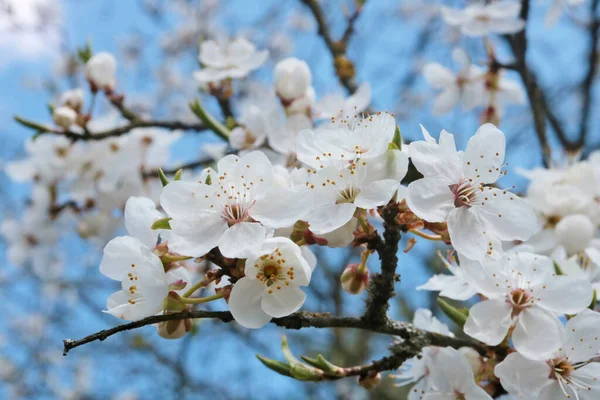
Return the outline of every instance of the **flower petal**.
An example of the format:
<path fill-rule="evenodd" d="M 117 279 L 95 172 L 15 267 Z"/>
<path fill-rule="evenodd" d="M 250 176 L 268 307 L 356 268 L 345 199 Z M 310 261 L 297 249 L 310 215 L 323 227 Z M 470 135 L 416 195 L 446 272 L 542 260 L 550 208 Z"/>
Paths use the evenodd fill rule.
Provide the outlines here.
<path fill-rule="evenodd" d="M 234 225 L 226 230 L 219 240 L 218 245 L 221 252 L 225 257 L 234 258 L 242 257 L 248 250 L 255 246 L 259 245 L 265 240 L 266 234 L 266 229 L 260 223 L 242 222 Z"/>
<path fill-rule="evenodd" d="M 364 209 L 373 209 L 386 204 L 389 202 L 398 188 L 400 182 L 392 179 L 385 179 L 373 182 L 361 190 L 354 202 L 355 206 Z"/>
<path fill-rule="evenodd" d="M 504 161 L 506 141 L 504 133 L 492 124 L 488 123 L 481 126 L 474 135 L 469 140 L 463 158 L 463 170 L 466 178 L 470 178 L 476 183 L 493 183 L 500 177 L 502 173 L 501 169 Z"/>
<path fill-rule="evenodd" d="M 479 217 L 482 222 L 488 231 L 501 240 L 528 240 L 538 229 L 538 219 L 532 207 L 526 202 L 514 194 L 509 192 L 494 188 L 491 188 L 478 193 L 478 199 L 482 200 L 483 204 L 477 211 Z"/>
<path fill-rule="evenodd" d="M 537 304 L 542 307 L 550 311 L 567 314 L 576 314 L 589 306 L 592 301 L 593 295 L 593 288 L 589 281 L 582 279 L 577 279 L 566 276 L 554 276 L 542 285 L 537 286 L 534 294 L 537 298 Z"/>
<path fill-rule="evenodd" d="M 512 308 L 502 299 L 496 300 L 486 300 L 476 304 L 470 309 L 469 316 L 464 326 L 464 332 L 468 335 L 490 345 L 498 345 L 505 338 L 512 323 L 511 314 Z"/>
<path fill-rule="evenodd" d="M 531 307 L 524 310 L 520 313 L 516 327 L 512 335 L 512 339 L 515 349 L 524 356 L 533 360 L 544 360 L 550 358 L 554 352 L 556 352 L 561 345 L 564 339 L 564 329 L 559 319 L 550 313 L 538 307 Z"/>
<path fill-rule="evenodd" d="M 314 233 L 319 235 L 331 232 L 343 226 L 351 220 L 356 209 L 355 205 L 351 203 L 343 203 L 341 204 L 327 204 L 316 209 L 308 216 L 308 221 L 310 225 L 310 230 Z"/>
<path fill-rule="evenodd" d="M 494 373 L 500 380 L 502 385 L 506 391 L 512 394 L 523 394 L 533 396 L 537 394 L 543 386 L 547 384 L 551 371 L 550 366 L 543 361 L 533 361 L 526 358 L 522 355 L 518 353 L 511 353 L 500 363 L 494 369 Z"/>
<path fill-rule="evenodd" d="M 475 260 L 481 260 L 485 258 L 488 250 L 489 242 L 484 233 L 484 228 L 475 214 L 465 207 L 456 208 L 450 212 L 447 223 L 452 246 L 461 254 L 470 259 Z"/>
<path fill-rule="evenodd" d="M 421 218 L 429 222 L 441 222 L 446 221 L 451 211 L 454 210 L 454 197 L 448 186 L 447 181 L 440 178 L 428 177 L 409 183 L 408 188 L 407 203 L 412 212 Z"/>
<path fill-rule="evenodd" d="M 273 317 L 277 318 L 287 316 L 297 311 L 303 304 L 306 298 L 306 294 L 296 285 L 291 285 L 289 286 L 281 286 L 281 289 L 271 287 L 272 293 L 266 293 L 263 295 L 261 304 L 263 311 Z"/>
<path fill-rule="evenodd" d="M 233 287 L 228 302 L 231 314 L 239 324 L 247 328 L 255 329 L 263 327 L 271 320 L 271 316 L 267 315 L 262 309 L 261 302 L 265 286 L 259 281 L 245 277 L 238 280 Z"/>
<path fill-rule="evenodd" d="M 227 229 L 227 223 L 216 213 L 199 213 L 194 217 L 187 219 L 172 219 L 170 223 L 172 230 L 168 243 L 169 249 L 181 254 L 196 257 L 204 255 L 213 248 L 217 246 L 219 240 Z"/>

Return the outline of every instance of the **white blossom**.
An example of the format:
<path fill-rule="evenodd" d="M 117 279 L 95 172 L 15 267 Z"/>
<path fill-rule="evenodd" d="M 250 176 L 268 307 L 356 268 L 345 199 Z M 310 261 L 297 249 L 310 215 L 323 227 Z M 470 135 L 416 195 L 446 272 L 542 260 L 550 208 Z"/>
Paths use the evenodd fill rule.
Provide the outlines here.
<path fill-rule="evenodd" d="M 312 77 L 310 69 L 305 61 L 292 57 L 283 60 L 277 63 L 274 70 L 274 76 L 276 93 L 285 101 L 292 101 L 304 96 L 306 92 L 311 86 L 311 81 Z"/>
<path fill-rule="evenodd" d="M 445 21 L 450 25 L 459 27 L 461 31 L 464 35 L 477 37 L 492 34 L 512 34 L 520 31 L 524 28 L 525 22 L 519 16 L 521 9 L 521 3 L 510 1 L 495 1 L 488 4 L 476 2 L 470 4 L 462 10 L 446 7 L 441 8 L 442 15 Z"/>
<path fill-rule="evenodd" d="M 116 71 L 117 65 L 115 57 L 111 54 L 107 52 L 101 52 L 92 56 L 85 66 L 85 71 L 86 77 L 96 88 L 103 90 L 113 90 L 116 83 Z"/>

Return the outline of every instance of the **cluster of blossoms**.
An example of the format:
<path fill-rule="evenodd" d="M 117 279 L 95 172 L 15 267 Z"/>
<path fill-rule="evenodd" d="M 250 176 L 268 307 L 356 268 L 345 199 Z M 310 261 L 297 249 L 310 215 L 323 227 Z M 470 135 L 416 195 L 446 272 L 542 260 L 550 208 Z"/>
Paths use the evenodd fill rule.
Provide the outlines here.
<path fill-rule="evenodd" d="M 592 399 L 600 397 L 598 358 L 600 315 L 594 311 L 600 272 L 600 245 L 596 237 L 600 220 L 600 163 L 598 154 L 566 167 L 524 172 L 532 181 L 525 199 L 498 183 L 505 174 L 505 135 L 494 123 L 485 123 L 470 137 L 464 150 L 457 149 L 454 135 L 444 130 L 435 138 L 422 126 L 423 139 L 404 145 L 394 115 L 386 112 L 369 113 L 370 88 L 362 85 L 351 97 L 330 96 L 316 101 L 310 68 L 304 61 L 289 57 L 274 66 L 274 87 L 259 100 L 243 103 L 237 120 L 231 115 L 222 126 L 197 103 L 191 107 L 207 126 L 228 142 L 212 153 L 214 164 L 196 175 L 147 178 L 167 161 L 169 145 L 180 135 L 142 128 L 97 140 L 77 140 L 72 137 L 93 138 L 97 130 L 83 108 L 83 91 L 65 92 L 52 114 L 58 128 L 27 143 L 28 159 L 11 164 L 7 170 L 14 179 L 34 182 L 34 199 L 25 219 L 31 220 L 23 230 L 6 221 L 2 230 L 8 239 L 12 263 L 44 262 L 58 238 L 55 226 L 61 193 L 69 193 L 69 207 L 92 218 L 110 218 L 114 210 L 122 208 L 127 235 L 114 238 L 106 244 L 99 272 L 122 284 L 107 300 L 107 312 L 119 318 L 134 321 L 159 314 L 176 313 L 210 301 L 224 299 L 234 319 L 244 327 L 255 329 L 300 310 L 306 299 L 305 291 L 319 263 L 310 246 L 361 248 L 361 263 L 348 265 L 339 279 L 346 292 L 359 294 L 368 286 L 370 273 L 366 263 L 381 239 L 376 229 L 385 213 L 393 209 L 393 221 L 385 220 L 386 230 L 392 224 L 412 238 L 407 252 L 419 237 L 453 246 L 444 262 L 450 273 L 435 275 L 420 287 L 457 301 L 469 301 L 470 309 L 447 311 L 477 346 L 460 348 L 429 346 L 400 368 L 401 384 L 415 383 L 408 398 L 481 400 L 503 391 L 517 398 L 566 399 Z M 524 103 L 523 89 L 503 77 L 493 61 L 487 70 L 471 65 L 464 53 L 454 53 L 462 68 L 458 76 L 438 64 L 425 65 L 424 74 L 431 85 L 441 90 L 433 109 L 441 114 L 460 102 L 466 108 L 485 106 L 484 120 L 497 122 L 506 103 Z M 202 68 L 193 75 L 203 90 L 223 103 L 230 100 L 237 82 L 265 63 L 269 55 L 241 37 L 230 43 L 202 42 L 199 60 Z M 462 11 L 443 9 L 444 19 L 469 36 L 516 33 L 523 28 L 519 5 L 472 5 Z M 115 92 L 116 63 L 110 54 L 100 53 L 87 61 L 86 76 L 92 93 L 102 92 L 123 114 L 123 98 Z M 414 327 L 453 338 L 451 331 L 427 310 L 417 311 Z M 158 325 L 160 336 L 178 339 L 191 329 L 190 319 Z M 212 262 L 214 267 L 196 282 L 189 273 L 193 263 Z M 80 220 L 81 236 L 99 235 L 90 219 Z M 402 186 L 409 168 L 409 160 L 422 177 Z M 196 293 L 212 285 L 216 294 L 200 298 Z M 96 227 L 109 225 L 102 219 Z"/>

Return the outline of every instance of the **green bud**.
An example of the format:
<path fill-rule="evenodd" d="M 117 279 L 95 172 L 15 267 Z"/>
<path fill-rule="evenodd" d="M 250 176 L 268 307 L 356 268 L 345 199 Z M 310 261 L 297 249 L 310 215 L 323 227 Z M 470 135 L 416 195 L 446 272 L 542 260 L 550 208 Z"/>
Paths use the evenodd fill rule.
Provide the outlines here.
<path fill-rule="evenodd" d="M 460 310 L 451 305 L 445 301 L 438 297 L 437 302 L 440 307 L 445 314 L 457 325 L 462 328 L 466 322 L 468 315 L 468 310 L 464 309 Z"/>
<path fill-rule="evenodd" d="M 290 370 L 290 366 L 288 364 L 275 360 L 264 357 L 256 353 L 256 356 L 262 363 L 264 365 L 268 368 L 280 374 L 285 376 L 292 377 Z"/>
<path fill-rule="evenodd" d="M 183 171 L 183 169 L 179 169 L 179 171 L 178 169 L 174 175 L 174 181 L 178 181 L 181 180 L 181 176 Z"/>
<path fill-rule="evenodd" d="M 399 126 L 396 126 L 396 128 L 392 142 L 398 150 L 402 150 L 402 137 Z"/>
<path fill-rule="evenodd" d="M 208 174 L 205 180 L 205 184 L 210 185 L 212 184 L 212 179 L 210 174 Z"/>
<path fill-rule="evenodd" d="M 82 63 L 86 64 L 93 55 L 92 49 L 91 46 L 91 42 L 92 41 L 88 40 L 85 45 L 85 46 L 77 50 L 77 56 Z"/>
<path fill-rule="evenodd" d="M 167 218 L 163 218 L 156 221 L 152 224 L 151 229 L 155 230 L 162 229 L 166 229 L 170 230 L 171 229 L 169 221 L 173 218 L 169 217 L 165 217 Z"/>
<path fill-rule="evenodd" d="M 589 307 L 589 310 L 590 308 L 593 312 L 595 309 L 595 308 L 597 301 L 597 290 L 594 290 L 593 292 L 593 296 L 592 301 Z"/>
<path fill-rule="evenodd" d="M 169 180 L 168 179 L 164 173 L 164 172 L 160 167 L 158 170 L 158 174 L 160 179 L 163 186 L 164 187 L 168 185 L 169 184 Z"/>
<path fill-rule="evenodd" d="M 163 302 L 163 310 L 170 312 L 180 312 L 187 308 L 186 304 L 180 301 L 180 296 L 176 292 L 172 291 L 167 295 Z"/>

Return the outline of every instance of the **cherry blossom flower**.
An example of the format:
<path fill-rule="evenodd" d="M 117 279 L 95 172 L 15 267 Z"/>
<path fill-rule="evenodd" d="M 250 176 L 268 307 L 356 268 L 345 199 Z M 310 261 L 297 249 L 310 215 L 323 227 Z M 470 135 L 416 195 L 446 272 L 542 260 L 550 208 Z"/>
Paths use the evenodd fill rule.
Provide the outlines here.
<path fill-rule="evenodd" d="M 318 118 L 329 118 L 342 119 L 357 115 L 365 111 L 371 102 L 371 86 L 367 83 L 362 83 L 354 93 L 347 98 L 340 94 L 333 94 L 325 96 L 319 100 L 315 106 L 315 116 Z"/>
<path fill-rule="evenodd" d="M 266 139 L 269 126 L 268 115 L 263 112 L 260 108 L 252 105 L 247 108 L 240 118 L 239 121 L 242 126 L 239 126 L 233 129 L 230 134 L 229 141 L 233 148 L 239 150 L 251 150 L 256 149 L 263 145 Z"/>
<path fill-rule="evenodd" d="M 152 223 L 165 216 L 156 210 L 154 203 L 150 199 L 132 197 L 127 202 L 125 209 L 125 224 L 130 236 L 123 236 L 112 239 L 105 247 L 102 261 L 100 265 L 100 272 L 111 279 L 122 282 L 122 290 L 114 293 L 107 299 L 107 313 L 126 320 L 138 320 L 158 313 L 163 310 L 163 302 L 169 293 L 171 283 L 182 281 L 187 283 L 190 279 L 184 267 L 173 268 L 166 272 L 161 259 L 153 251 L 159 232 L 151 229 Z"/>
<path fill-rule="evenodd" d="M 480 127 L 474 136 L 470 138 L 464 153 L 456 151 L 453 135 L 443 130 L 438 144 L 423 127 L 422 129 L 425 141 L 412 142 L 410 148 L 410 156 L 417 169 L 423 174 L 425 178 L 412 182 L 408 187 L 407 205 L 417 216 L 429 222 L 447 222 L 450 238 L 455 249 L 467 258 L 481 260 L 492 253 L 498 240 L 526 240 L 538 229 L 537 218 L 531 207 L 521 199 L 508 191 L 483 185 L 495 183 L 502 175 L 505 146 L 505 135 L 492 124 L 485 124 Z"/>
<path fill-rule="evenodd" d="M 524 29 L 525 23 L 519 16 L 521 9 L 521 4 L 517 2 L 505 1 L 495 1 L 489 4 L 485 4 L 477 2 L 470 4 L 462 10 L 446 7 L 441 8 L 442 15 L 447 24 L 453 26 L 457 26 L 464 35 L 473 37 L 484 36 L 491 34 L 512 34 L 520 31 Z"/>
<path fill-rule="evenodd" d="M 275 87 L 277 95 L 281 97 L 284 102 L 290 102 L 304 96 L 306 92 L 311 86 L 311 81 L 312 77 L 310 69 L 305 61 L 292 57 L 278 62 L 274 70 Z"/>
<path fill-rule="evenodd" d="M 240 157 L 229 155 L 219 161 L 211 184 L 176 181 L 166 186 L 161 196 L 161 205 L 171 218 L 172 236 L 169 242 L 170 248 L 180 253 L 193 256 L 201 256 L 217 246 L 225 257 L 235 257 L 245 250 L 260 244 L 266 236 L 267 228 L 272 229 L 291 226 L 311 210 L 311 197 L 309 191 L 299 191 L 276 185 L 272 164 L 262 152 L 254 151 Z"/>
<path fill-rule="evenodd" d="M 84 92 L 82 88 L 78 88 L 69 90 L 62 93 L 59 100 L 59 106 L 66 106 L 76 111 L 80 111 L 83 105 L 84 101 Z"/>
<path fill-rule="evenodd" d="M 469 279 L 466 275 L 468 273 L 458 265 L 455 260 L 448 260 L 439 253 L 439 257 L 451 274 L 437 274 L 433 276 L 424 284 L 417 287 L 418 290 L 440 291 L 439 295 L 452 299 L 462 301 L 467 300 L 477 294 L 477 290 L 469 283 Z"/>
<path fill-rule="evenodd" d="M 561 273 L 571 277 L 575 277 L 589 281 L 597 292 L 600 292 L 600 251 L 596 247 L 589 248 L 584 252 L 576 254 L 570 257 L 567 254 L 566 250 L 562 247 L 557 247 L 552 253 L 552 259 L 560 269 Z"/>
<path fill-rule="evenodd" d="M 232 78 L 237 79 L 246 77 L 252 71 L 257 69 L 264 64 L 267 59 L 269 54 L 268 50 L 257 51 L 253 44 L 243 37 L 239 37 L 225 46 L 220 46 L 214 41 L 210 40 L 201 42 L 199 60 L 203 67 L 201 70 L 194 73 L 194 78 L 201 83 L 205 83 L 218 82 L 228 78 Z"/>
<path fill-rule="evenodd" d="M 248 328 L 259 328 L 265 325 L 273 318 L 283 317 L 298 311 L 307 297 L 300 287 L 309 285 L 313 268 L 303 256 L 300 248 L 288 238 L 267 238 L 263 243 L 248 251 L 245 266 L 245 276 L 234 284 L 229 300 L 230 311 L 237 322 L 241 325 Z"/>
<path fill-rule="evenodd" d="M 544 400 L 575 399 L 584 400 L 592 400 L 600 397 L 600 383 L 597 378 L 600 374 L 600 363 L 594 361 L 600 351 L 600 342 L 598 338 L 598 328 L 600 324 L 600 314 L 589 310 L 584 310 L 568 321 L 565 327 L 561 327 L 561 342 L 554 348 L 551 356 L 546 359 L 536 361 L 528 359 L 519 353 L 511 353 L 499 364 L 495 368 L 494 373 L 500 380 L 502 385 L 509 393 L 519 396 Z"/>
<path fill-rule="evenodd" d="M 465 333 L 489 345 L 498 345 L 511 330 L 514 348 L 528 358 L 537 359 L 545 357 L 555 349 L 560 337 L 561 324 L 557 314 L 576 314 L 588 306 L 592 300 L 593 292 L 590 283 L 583 279 L 555 275 L 552 260 L 547 257 L 523 252 L 513 254 L 508 254 L 502 260 L 481 262 L 465 260 L 461 264 L 473 278 L 471 282 L 487 300 L 477 303 L 471 308 L 464 329 Z"/>
<path fill-rule="evenodd" d="M 439 350 L 435 363 L 431 365 L 430 376 L 432 388 L 427 391 L 421 399 L 426 400 L 457 399 L 472 400 L 490 400 L 493 398 L 488 395 L 486 391 L 475 383 L 473 372 L 471 366 L 464 356 L 456 350 L 450 347 L 446 347 Z"/>
<path fill-rule="evenodd" d="M 116 71 L 117 65 L 115 57 L 111 54 L 107 52 L 100 52 L 91 57 L 85 65 L 85 71 L 86 77 L 91 84 L 97 89 L 110 91 L 114 89 L 116 82 Z"/>
<path fill-rule="evenodd" d="M 451 70 L 437 63 L 428 63 L 423 68 L 423 73 L 426 80 L 431 87 L 440 91 L 433 103 L 433 113 L 436 115 L 441 115 L 446 113 L 460 103 L 464 110 L 469 110 L 479 105 L 484 104 L 484 89 L 485 73 L 482 68 L 471 64 L 467 54 L 462 49 L 455 49 L 452 54 L 454 60 L 460 67 L 458 74 L 454 74 Z"/>

